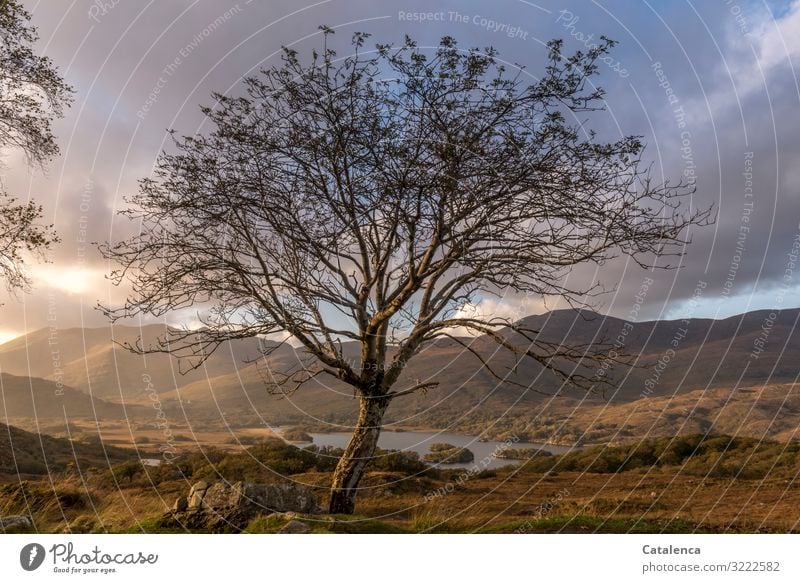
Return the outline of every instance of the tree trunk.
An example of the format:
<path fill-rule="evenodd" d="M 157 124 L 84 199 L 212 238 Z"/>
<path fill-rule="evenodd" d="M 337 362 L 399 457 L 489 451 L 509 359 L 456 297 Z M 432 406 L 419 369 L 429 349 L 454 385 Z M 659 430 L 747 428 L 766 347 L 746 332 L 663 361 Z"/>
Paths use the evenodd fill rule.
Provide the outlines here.
<path fill-rule="evenodd" d="M 388 399 L 362 397 L 360 401 L 360 410 L 358 420 L 351 439 L 335 469 L 332 483 L 329 510 L 330 514 L 353 514 L 355 507 L 355 502 L 358 485 L 369 462 L 374 454 L 382 427 L 382 420 L 389 403 Z"/>

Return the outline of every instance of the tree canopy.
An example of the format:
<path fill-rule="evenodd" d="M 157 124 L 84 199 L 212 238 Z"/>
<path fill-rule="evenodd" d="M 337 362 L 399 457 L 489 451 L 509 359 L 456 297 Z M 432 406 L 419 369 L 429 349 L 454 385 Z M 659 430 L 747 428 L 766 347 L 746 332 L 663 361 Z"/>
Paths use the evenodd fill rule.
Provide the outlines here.
<path fill-rule="evenodd" d="M 72 99 L 72 89 L 62 78 L 50 59 L 35 52 L 34 45 L 38 39 L 37 31 L 30 23 L 30 15 L 16 0 L 5 0 L 0 5 L 0 146 L 22 150 L 31 164 L 42 165 L 58 153 L 59 149 L 51 128 L 52 121 L 61 115 Z M 24 287 L 28 282 L 24 269 L 24 252 L 42 254 L 58 238 L 53 234 L 52 225 L 41 225 L 42 208 L 33 202 L 19 203 L 4 192 L 0 192 L 0 276 L 10 290 Z"/>
<path fill-rule="evenodd" d="M 197 365 L 227 339 L 284 333 L 309 354 L 309 365 L 285 375 L 282 390 L 298 388 L 310 378 L 326 374 L 351 384 L 363 403 L 358 425 L 335 478 L 334 492 L 352 492 L 376 443 L 382 417 L 392 399 L 437 385 L 435 379 L 402 379 L 402 370 L 424 344 L 444 336 L 454 338 L 455 327 L 487 336 L 522 357 L 533 358 L 568 383 L 585 388 L 602 381 L 562 364 L 596 354 L 591 348 L 550 344 L 510 319 L 464 311 L 488 296 L 513 292 L 539 297 L 556 296 L 581 305 L 598 287 L 577 285 L 565 277 L 578 264 L 601 264 L 621 254 L 649 267 L 655 259 L 683 254 L 689 226 L 709 221 L 709 211 L 687 209 L 690 184 L 656 184 L 641 159 L 642 141 L 634 135 L 604 142 L 575 115 L 603 108 L 604 92 L 590 83 L 598 61 L 615 43 L 606 39 L 590 51 L 564 55 L 561 41 L 549 42 L 547 67 L 536 81 L 522 69 L 508 70 L 493 48 L 464 50 L 449 36 L 430 55 L 408 37 L 400 47 L 381 44 L 367 51 L 365 34 L 355 34 L 351 54 L 341 59 L 327 44 L 332 31 L 324 29 L 325 44 L 305 62 L 295 50 L 285 49 L 281 64 L 244 80 L 242 95 L 214 94 L 215 105 L 202 109 L 214 129 L 204 134 L 175 138 L 175 151 L 162 153 L 153 176 L 143 180 L 125 213 L 142 225 L 137 236 L 102 247 L 106 256 L 119 263 L 117 282 L 129 279 L 134 291 L 125 306 L 105 309 L 112 318 L 164 314 L 192 306 L 205 307 L 200 330 L 172 330 L 159 346 L 145 348 L 194 358 Z M 360 362 L 349 361 L 341 347 L 350 340 L 360 345 Z M 351 511 L 353 502 L 341 499 L 331 510 Z"/>

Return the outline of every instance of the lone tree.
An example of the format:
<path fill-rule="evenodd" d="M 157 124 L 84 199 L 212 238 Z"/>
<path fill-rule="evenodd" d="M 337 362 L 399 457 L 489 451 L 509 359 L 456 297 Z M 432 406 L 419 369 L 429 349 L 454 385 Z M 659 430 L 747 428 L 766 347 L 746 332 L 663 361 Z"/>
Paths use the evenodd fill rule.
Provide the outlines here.
<path fill-rule="evenodd" d="M 16 0 L 3 0 L 0 4 L 0 146 L 22 149 L 31 164 L 42 165 L 59 152 L 51 128 L 51 121 L 63 114 L 63 109 L 71 103 L 72 90 L 63 80 L 49 58 L 37 55 L 32 48 L 38 37 L 35 27 L 30 25 L 30 16 Z M 28 282 L 24 269 L 23 251 L 41 255 L 57 238 L 52 231 L 52 225 L 38 225 L 42 215 L 42 207 L 32 202 L 21 204 L 0 189 L 0 276 L 10 290 L 24 288 Z"/>
<path fill-rule="evenodd" d="M 158 345 L 138 350 L 171 352 L 200 364 L 222 343 L 230 339 L 282 333 L 303 347 L 315 364 L 285 375 L 281 390 L 296 389 L 313 376 L 328 375 L 351 385 L 359 399 L 359 415 L 351 439 L 334 472 L 330 503 L 331 513 L 353 513 L 359 480 L 375 450 L 385 413 L 394 399 L 434 387 L 436 382 L 406 382 L 400 377 L 405 366 L 426 343 L 452 334 L 455 327 L 489 337 L 521 357 L 532 358 L 570 384 L 587 389 L 601 381 L 568 364 L 598 352 L 549 344 L 511 320 L 464 313 L 482 295 L 511 291 L 542 296 L 559 296 L 579 304 L 588 290 L 568 286 L 562 278 L 574 265 L 599 264 L 620 253 L 648 263 L 655 257 L 682 254 L 688 226 L 708 221 L 709 213 L 682 210 L 687 185 L 655 185 L 640 164 L 641 141 L 634 136 L 607 143 L 571 120 L 571 114 L 602 108 L 603 91 L 589 87 L 599 59 L 614 45 L 609 39 L 591 51 L 564 56 L 561 41 L 549 42 L 549 61 L 542 78 L 528 85 L 522 72 L 507 73 L 492 48 L 461 50 L 449 36 L 428 56 L 408 37 L 402 46 L 377 45 L 373 52 L 363 49 L 367 34 L 355 34 L 351 56 L 341 59 L 327 46 L 331 30 L 323 28 L 325 44 L 305 65 L 294 50 L 285 49 L 281 64 L 245 80 L 243 96 L 214 95 L 215 105 L 202 110 L 214 127 L 208 134 L 174 139 L 177 153 L 162 153 L 153 176 L 143 180 L 126 213 L 141 224 L 140 234 L 100 249 L 120 266 L 113 274 L 116 282 L 130 280 L 134 292 L 123 307 L 104 308 L 112 319 L 141 315 L 156 316 L 197 304 L 207 307 L 201 330 L 170 330 Z M 360 344 L 360 363 L 345 358 L 343 340 Z"/>

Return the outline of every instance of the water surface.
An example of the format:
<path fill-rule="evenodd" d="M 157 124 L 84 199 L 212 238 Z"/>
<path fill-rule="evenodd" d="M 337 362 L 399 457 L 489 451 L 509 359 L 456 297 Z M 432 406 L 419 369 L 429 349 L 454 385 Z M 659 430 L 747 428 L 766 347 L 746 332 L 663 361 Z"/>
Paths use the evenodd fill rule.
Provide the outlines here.
<path fill-rule="evenodd" d="M 451 464 L 442 464 L 441 468 L 468 468 L 476 465 L 482 469 L 496 468 L 519 463 L 519 460 L 498 459 L 491 455 L 505 446 L 505 442 L 490 441 L 482 442 L 475 436 L 446 432 L 421 432 L 415 431 L 401 432 L 383 431 L 380 436 L 378 446 L 383 449 L 391 449 L 417 452 L 421 457 L 430 452 L 430 445 L 434 443 L 446 443 L 461 447 L 465 447 L 474 453 L 474 461 L 469 463 Z M 344 448 L 352 435 L 348 433 L 310 433 L 316 446 L 330 446 Z M 568 452 L 573 447 L 530 443 L 512 443 L 506 447 L 515 449 L 538 448 L 557 454 Z"/>

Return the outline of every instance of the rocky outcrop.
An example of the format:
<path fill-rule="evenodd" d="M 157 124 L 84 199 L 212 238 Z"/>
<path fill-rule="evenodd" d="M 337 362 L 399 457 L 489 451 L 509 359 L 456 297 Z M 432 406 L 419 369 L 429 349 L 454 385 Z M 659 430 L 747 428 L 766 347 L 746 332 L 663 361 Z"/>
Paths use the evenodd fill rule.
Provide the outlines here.
<path fill-rule="evenodd" d="M 314 514 L 322 512 L 312 488 L 295 483 L 259 484 L 240 482 L 231 483 L 221 481 L 211 484 L 201 481 L 193 485 L 187 497 L 178 498 L 170 511 L 166 514 L 164 522 L 168 525 L 182 526 L 189 529 L 208 530 L 215 532 L 230 532 L 244 529 L 253 518 L 277 512 L 293 512 L 305 514 Z"/>
<path fill-rule="evenodd" d="M 28 528 L 32 526 L 32 523 L 29 517 L 24 515 L 11 515 L 4 517 L 0 517 L 0 531 L 5 532 L 5 531 L 20 528 Z"/>

